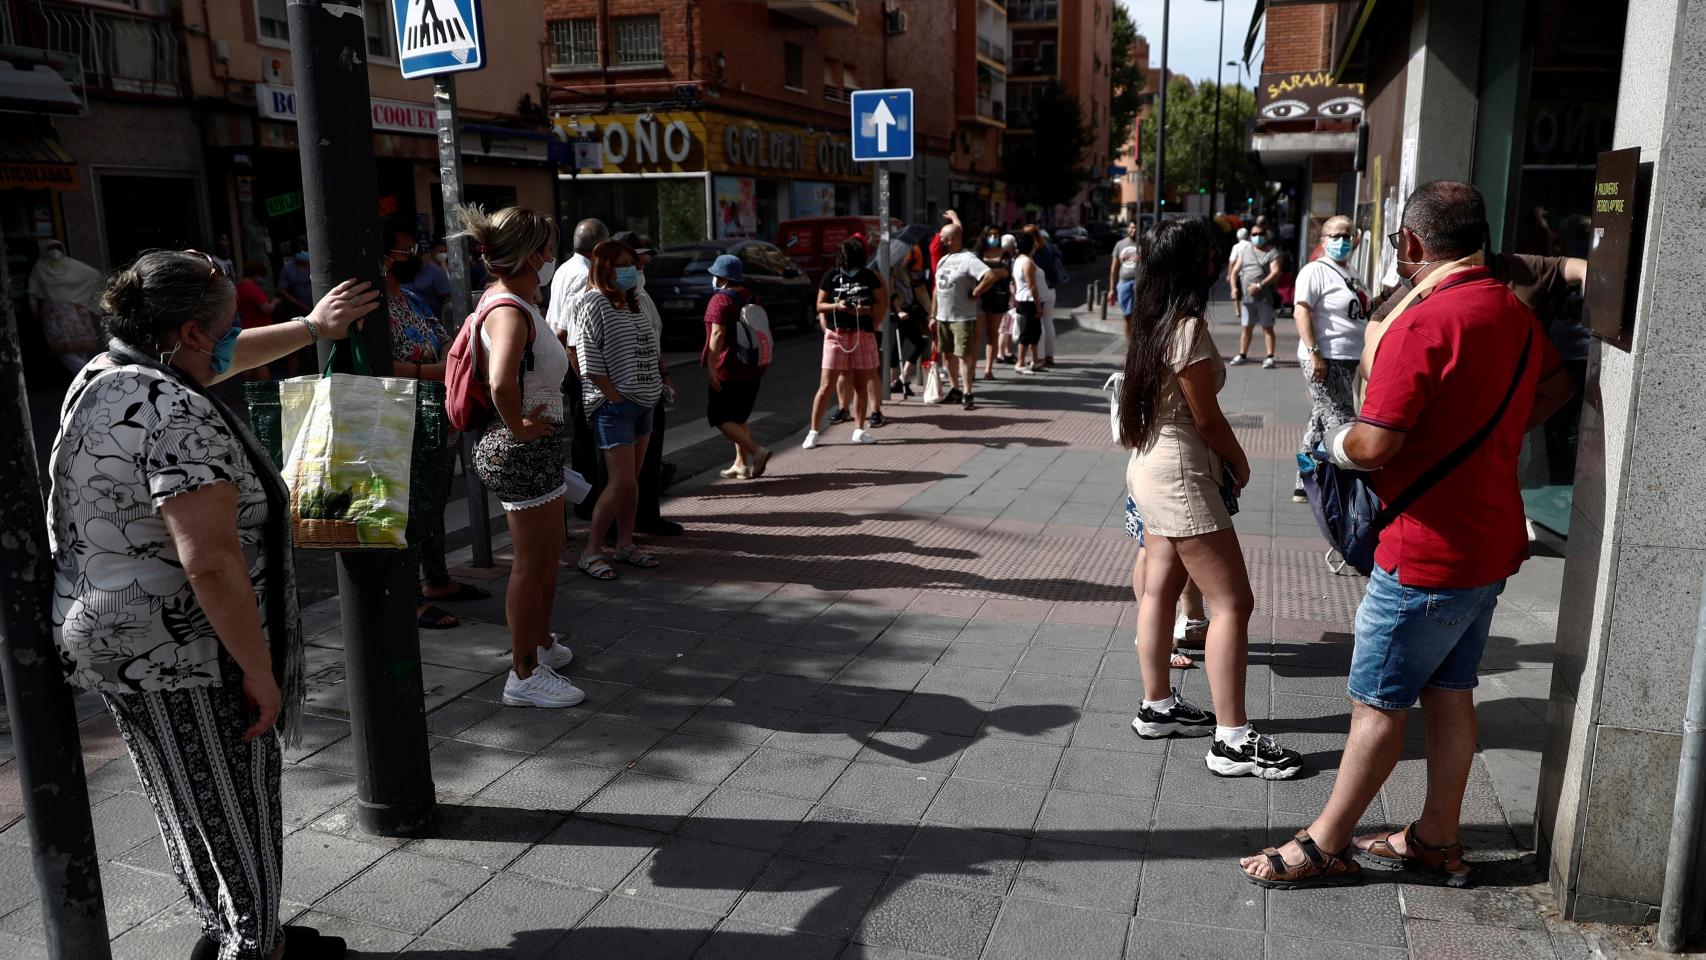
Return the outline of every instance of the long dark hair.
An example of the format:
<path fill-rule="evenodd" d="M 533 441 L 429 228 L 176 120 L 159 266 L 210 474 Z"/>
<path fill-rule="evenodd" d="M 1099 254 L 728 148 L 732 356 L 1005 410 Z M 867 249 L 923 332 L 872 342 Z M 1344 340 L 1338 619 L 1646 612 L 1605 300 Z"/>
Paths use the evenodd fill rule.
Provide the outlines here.
<path fill-rule="evenodd" d="M 1120 409 L 1121 438 L 1126 447 L 1139 447 L 1147 442 L 1154 428 L 1158 398 L 1169 377 L 1175 376 L 1169 362 L 1174 353 L 1174 341 L 1179 324 L 1191 318 L 1204 316 L 1214 273 L 1214 238 L 1207 221 L 1196 217 L 1162 221 L 1142 237 L 1139 248 L 1141 270 L 1135 285 L 1132 321 L 1127 331 L 1128 342 Z"/>
<path fill-rule="evenodd" d="M 852 236 L 842 241 L 837 250 L 837 268 L 846 273 L 855 273 L 862 269 L 866 266 L 866 248 L 863 240 L 856 236 Z"/>

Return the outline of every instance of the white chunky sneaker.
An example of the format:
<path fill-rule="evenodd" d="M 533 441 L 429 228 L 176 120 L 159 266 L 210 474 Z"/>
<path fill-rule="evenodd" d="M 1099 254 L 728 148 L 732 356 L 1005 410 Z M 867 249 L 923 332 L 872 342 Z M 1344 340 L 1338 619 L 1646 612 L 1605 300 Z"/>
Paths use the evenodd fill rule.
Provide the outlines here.
<path fill-rule="evenodd" d="M 814 449 L 818 444 L 819 431 L 812 430 L 807 433 L 802 446 L 803 449 Z"/>
<path fill-rule="evenodd" d="M 574 654 L 565 642 L 565 638 L 557 634 L 552 634 L 553 644 L 548 647 L 542 646 L 537 648 L 537 659 L 540 664 L 558 672 L 567 668 L 574 659 Z"/>
<path fill-rule="evenodd" d="M 856 429 L 852 436 L 853 442 L 857 444 L 868 444 L 875 443 L 877 439 L 864 429 Z"/>
<path fill-rule="evenodd" d="M 534 669 L 531 676 L 523 680 L 513 670 L 508 674 L 502 699 L 505 705 L 521 707 L 561 708 L 576 706 L 586 698 L 584 692 L 575 687 L 549 667 L 542 664 Z"/>

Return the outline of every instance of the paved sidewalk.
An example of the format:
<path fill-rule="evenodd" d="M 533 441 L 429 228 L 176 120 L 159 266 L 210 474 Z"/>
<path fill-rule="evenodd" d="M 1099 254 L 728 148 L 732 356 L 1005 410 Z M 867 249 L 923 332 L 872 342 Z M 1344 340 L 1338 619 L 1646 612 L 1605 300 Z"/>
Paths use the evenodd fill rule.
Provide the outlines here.
<path fill-rule="evenodd" d="M 1248 706 L 1258 722 L 1304 753 L 1311 773 L 1293 782 L 1216 779 L 1203 767 L 1204 741 L 1144 742 L 1128 726 L 1140 694 L 1132 648 L 1131 544 L 1121 531 L 1125 454 L 1111 442 L 1102 381 L 1120 362 L 1112 339 L 1101 354 L 1065 358 L 1058 373 L 979 386 L 980 410 L 896 404 L 876 446 L 854 447 L 838 427 L 818 451 L 780 450 L 762 481 L 701 483 L 668 505 L 690 535 L 658 545 L 664 568 L 599 585 L 564 565 L 555 616 L 579 657 L 570 671 L 588 703 L 568 711 L 508 710 L 497 703 L 508 658 L 500 601 L 458 606 L 468 626 L 422 637 L 441 821 L 428 836 L 402 842 L 358 833 L 335 606 L 308 610 L 314 715 L 304 749 L 291 753 L 285 774 L 287 914 L 349 938 L 353 955 L 551 957 L 862 958 L 1589 957 L 1588 942 L 1537 904 L 1528 849 L 1561 560 L 1535 559 L 1504 595 L 1485 667 L 1482 740 L 1465 809 L 1465 840 L 1481 864 L 1479 889 L 1452 892 L 1373 875 L 1360 888 L 1271 894 L 1241 880 L 1234 858 L 1285 838 L 1311 818 L 1329 792 L 1348 723 L 1343 679 L 1361 578 L 1331 576 L 1308 507 L 1291 503 L 1291 461 L 1308 405 L 1297 369 L 1234 368 L 1221 399 L 1255 465 L 1238 523 L 1255 591 Z M 128 958 L 182 958 L 197 934 L 131 767 L 96 701 L 80 699 L 115 955 Z M 0 833 L 0 958 L 44 956 L 22 822 Z M 1406 759 L 1368 815 L 1369 825 L 1402 824 L 1418 813 L 1423 784 L 1418 723 Z M 1201 670 L 1179 674 L 1187 696 L 1208 700 Z M 0 765 L 0 812 L 17 785 Z M 1237 329 L 1221 323 L 1214 332 L 1229 354 Z"/>

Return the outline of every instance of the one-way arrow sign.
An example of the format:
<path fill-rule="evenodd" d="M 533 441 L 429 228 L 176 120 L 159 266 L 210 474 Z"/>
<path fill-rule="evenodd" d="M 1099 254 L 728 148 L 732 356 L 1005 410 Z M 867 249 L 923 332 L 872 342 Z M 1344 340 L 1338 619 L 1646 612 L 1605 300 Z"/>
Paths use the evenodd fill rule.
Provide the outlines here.
<path fill-rule="evenodd" d="M 909 89 L 853 91 L 851 98 L 853 160 L 860 161 L 910 160 L 913 156 L 913 91 Z"/>

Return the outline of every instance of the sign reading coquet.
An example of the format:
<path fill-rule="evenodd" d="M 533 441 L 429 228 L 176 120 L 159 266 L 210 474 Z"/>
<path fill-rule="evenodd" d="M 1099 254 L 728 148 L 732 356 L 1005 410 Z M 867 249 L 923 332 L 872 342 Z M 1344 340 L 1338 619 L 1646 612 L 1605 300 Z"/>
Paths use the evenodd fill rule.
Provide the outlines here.
<path fill-rule="evenodd" d="M 432 105 L 376 98 L 370 98 L 373 129 L 382 131 L 434 135 L 438 129 Z M 293 88 L 266 84 L 256 84 L 257 109 L 263 118 L 294 122 L 296 118 L 295 94 Z"/>

